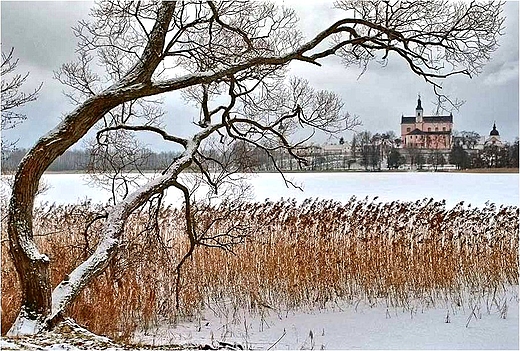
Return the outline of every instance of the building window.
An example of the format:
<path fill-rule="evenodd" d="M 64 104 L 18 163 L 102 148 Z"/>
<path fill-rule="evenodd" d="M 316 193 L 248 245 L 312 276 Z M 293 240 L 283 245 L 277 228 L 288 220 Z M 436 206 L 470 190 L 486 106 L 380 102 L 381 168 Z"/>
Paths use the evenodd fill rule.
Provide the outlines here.
<path fill-rule="evenodd" d="M 443 131 L 446 131 L 446 127 L 443 127 Z"/>
<path fill-rule="evenodd" d="M 431 128 L 428 128 L 428 132 L 431 132 Z"/>
<path fill-rule="evenodd" d="M 438 127 L 435 127 L 435 131 L 438 131 Z"/>
<path fill-rule="evenodd" d="M 411 130 L 411 128 L 409 127 L 405 130 L 408 132 L 412 131 Z"/>

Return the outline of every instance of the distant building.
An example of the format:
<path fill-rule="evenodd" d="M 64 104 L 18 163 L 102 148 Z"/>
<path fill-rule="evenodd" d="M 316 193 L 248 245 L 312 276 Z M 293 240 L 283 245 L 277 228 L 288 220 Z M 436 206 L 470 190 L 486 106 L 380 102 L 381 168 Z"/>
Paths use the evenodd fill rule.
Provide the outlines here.
<path fill-rule="evenodd" d="M 453 115 L 435 116 L 424 116 L 419 95 L 415 116 L 409 117 L 403 115 L 401 121 L 401 138 L 404 148 L 435 149 L 450 149 L 453 123 Z"/>
<path fill-rule="evenodd" d="M 485 145 L 494 145 L 499 147 L 503 147 L 503 144 L 501 140 L 500 135 L 497 129 L 496 128 L 496 123 L 494 123 L 493 126 L 492 130 L 490 131 L 489 136 L 486 140 L 484 144 Z"/>
<path fill-rule="evenodd" d="M 350 153 L 350 146 L 347 142 L 342 144 L 325 144 L 321 145 L 322 152 L 327 153 L 346 154 Z"/>

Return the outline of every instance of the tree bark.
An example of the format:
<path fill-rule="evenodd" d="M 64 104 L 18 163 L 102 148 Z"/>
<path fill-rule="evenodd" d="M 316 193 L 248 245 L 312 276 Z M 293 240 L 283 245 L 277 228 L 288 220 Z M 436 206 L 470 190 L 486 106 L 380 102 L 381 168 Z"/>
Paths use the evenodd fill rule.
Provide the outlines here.
<path fill-rule="evenodd" d="M 66 308 L 74 299 L 84 286 L 94 277 L 103 271 L 117 251 L 119 239 L 124 230 L 124 226 L 128 218 L 134 210 L 148 201 L 150 197 L 165 190 L 177 182 L 177 176 L 185 169 L 190 166 L 202 140 L 222 126 L 217 124 L 209 126 L 194 136 L 192 140 L 187 141 L 185 151 L 164 174 L 150 181 L 133 192 L 124 200 L 113 208 L 109 214 L 102 232 L 102 239 L 95 251 L 90 257 L 69 274 L 68 280 L 61 282 L 54 290 L 52 294 L 52 311 L 46 322 L 50 327 L 54 326 L 55 322 L 60 320 L 62 314 Z"/>
<path fill-rule="evenodd" d="M 39 252 L 34 241 L 32 221 L 32 215 L 34 200 L 42 174 L 54 160 L 84 135 L 104 114 L 120 103 L 120 99 L 115 99 L 103 96 L 89 100 L 65 119 L 59 126 L 45 137 L 40 139 L 27 155 L 23 159 L 16 173 L 9 205 L 7 224 L 7 228 L 10 241 L 10 250 L 13 261 L 20 279 L 22 292 L 22 310 L 24 317 L 36 321 L 49 314 L 51 310 L 51 290 L 49 272 L 49 258 Z"/>

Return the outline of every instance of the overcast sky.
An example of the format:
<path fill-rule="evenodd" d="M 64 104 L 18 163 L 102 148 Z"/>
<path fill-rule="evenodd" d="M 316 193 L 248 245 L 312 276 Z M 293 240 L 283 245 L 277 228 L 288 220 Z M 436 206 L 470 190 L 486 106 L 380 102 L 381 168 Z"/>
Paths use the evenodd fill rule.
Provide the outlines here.
<path fill-rule="evenodd" d="M 71 29 L 79 19 L 87 19 L 91 2 L 9 2 L 1 1 L 1 43 L 3 52 L 8 52 L 11 47 L 15 47 L 15 56 L 19 58 L 19 73 L 30 72 L 27 90 L 43 82 L 43 87 L 38 100 L 29 104 L 23 110 L 28 116 L 28 120 L 14 130 L 6 132 L 2 136 L 12 140 L 19 139 L 18 147 L 31 147 L 37 139 L 55 126 L 62 116 L 74 109 L 62 94 L 63 88 L 53 77 L 53 72 L 63 63 L 73 60 L 76 42 Z M 323 67 L 300 63 L 291 65 L 292 73 L 307 79 L 317 88 L 331 90 L 343 97 L 346 109 L 352 114 L 358 115 L 363 124 L 357 131 L 368 130 L 374 133 L 392 130 L 399 134 L 401 115 L 414 115 L 417 95 L 421 94 L 425 115 L 434 113 L 435 98 L 431 87 L 408 70 L 404 62 L 395 57 L 383 68 L 375 62 L 371 64 L 368 71 L 358 79 L 360 70 L 356 68 L 345 69 L 337 60 L 327 60 Z M 503 140 L 512 141 L 519 135 L 519 117 L 518 24 L 519 2 L 507 2 L 505 6 L 505 35 L 500 38 L 500 46 L 480 76 L 471 79 L 462 76 L 450 78 L 444 82 L 444 93 L 467 102 L 459 110 L 454 112 L 454 129 L 460 131 L 474 131 L 487 136 L 495 122 Z M 312 1 L 280 0 L 280 2 L 295 8 L 300 18 L 301 29 L 308 37 L 320 30 L 320 26 L 337 18 L 337 11 L 331 11 L 332 1 Z M 191 115 L 192 111 L 173 99 L 164 101 L 169 115 Z M 169 147 L 148 138 L 152 148 L 161 150 Z M 182 127 L 188 132 L 193 117 L 186 118 Z M 345 133 L 344 137 L 351 139 L 351 133 Z M 325 142 L 324 138 L 315 142 Z"/>

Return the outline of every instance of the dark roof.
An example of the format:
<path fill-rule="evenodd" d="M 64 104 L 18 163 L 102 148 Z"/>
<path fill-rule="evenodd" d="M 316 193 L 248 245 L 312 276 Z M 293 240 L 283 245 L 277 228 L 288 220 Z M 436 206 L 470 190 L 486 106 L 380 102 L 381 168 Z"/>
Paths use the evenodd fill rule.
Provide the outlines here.
<path fill-rule="evenodd" d="M 496 125 L 494 122 L 493 128 L 490 133 L 489 135 L 492 136 L 499 136 L 499 133 L 497 129 L 496 130 Z"/>
<path fill-rule="evenodd" d="M 451 130 L 445 131 L 422 131 L 416 128 L 417 129 L 415 129 L 405 135 L 447 135 L 451 134 Z"/>
<path fill-rule="evenodd" d="M 445 122 L 449 123 L 453 123 L 453 117 L 451 114 L 448 116 L 424 116 L 423 118 L 423 122 L 430 123 L 441 123 Z M 408 117 L 402 116 L 402 119 L 401 124 L 412 124 L 416 122 L 416 117 Z"/>
<path fill-rule="evenodd" d="M 419 95 L 418 102 L 418 106 L 417 104 L 416 110 L 423 110 L 422 106 L 421 105 L 421 100 Z"/>
<path fill-rule="evenodd" d="M 449 131 L 434 131 L 424 132 L 424 134 L 433 135 L 443 135 L 443 134 L 447 135 L 451 134 L 451 130 L 447 130 Z"/>
<path fill-rule="evenodd" d="M 424 122 L 436 123 L 443 122 L 453 123 L 453 117 L 451 114 L 448 116 L 424 116 L 423 119 Z"/>
<path fill-rule="evenodd" d="M 412 124 L 416 122 L 416 117 L 406 117 L 402 116 L 402 119 L 401 124 Z"/>
<path fill-rule="evenodd" d="M 426 134 L 426 133 L 416 128 L 416 129 L 413 130 L 406 135 L 422 135 Z"/>

